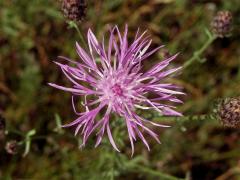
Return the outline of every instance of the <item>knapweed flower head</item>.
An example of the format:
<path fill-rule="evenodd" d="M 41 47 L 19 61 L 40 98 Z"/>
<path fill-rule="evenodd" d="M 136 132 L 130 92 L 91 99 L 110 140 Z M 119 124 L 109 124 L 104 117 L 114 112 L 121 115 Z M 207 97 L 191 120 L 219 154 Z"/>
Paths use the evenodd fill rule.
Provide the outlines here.
<path fill-rule="evenodd" d="M 122 36 L 117 26 L 110 30 L 110 36 L 106 47 L 104 39 L 100 44 L 96 38 L 92 31 L 88 30 L 87 38 L 89 49 L 89 54 L 76 42 L 76 50 L 82 62 L 78 62 L 64 57 L 60 57 L 70 62 L 73 66 L 56 62 L 63 72 L 73 85 L 72 87 L 66 87 L 50 83 L 50 85 L 61 90 L 70 92 L 72 95 L 72 103 L 74 111 L 80 117 L 63 127 L 67 127 L 76 126 L 75 135 L 81 131 L 83 141 L 82 146 L 84 146 L 89 137 L 93 132 L 97 131 L 96 147 L 100 144 L 105 133 L 105 131 L 114 149 L 119 150 L 113 138 L 110 126 L 111 115 L 116 114 L 124 119 L 127 129 L 133 153 L 134 151 L 134 141 L 136 141 L 137 137 L 141 139 L 148 149 L 150 149 L 147 141 L 144 136 L 143 132 L 153 137 L 159 143 L 158 135 L 147 127 L 148 123 L 155 126 L 164 127 L 169 127 L 169 126 L 158 124 L 139 116 L 136 112 L 137 109 L 152 110 L 156 110 L 162 115 L 180 116 L 181 114 L 175 111 L 175 107 L 163 102 L 169 102 L 182 103 L 176 96 L 182 94 L 177 86 L 169 83 L 164 83 L 166 77 L 180 69 L 181 67 L 165 70 L 169 63 L 176 58 L 177 54 L 166 59 L 158 63 L 148 70 L 144 72 L 142 68 L 144 61 L 149 61 L 149 57 L 160 49 L 162 46 L 149 51 L 148 50 L 152 42 L 150 38 L 145 36 L 146 32 L 142 33 L 137 32 L 132 43 L 128 43 L 127 34 L 128 30 L 127 25 Z M 83 106 L 85 107 L 85 111 L 80 113 L 76 111 L 74 100 L 78 96 L 82 96 L 84 100 Z M 101 119 L 97 120 L 96 115 L 103 113 Z"/>
<path fill-rule="evenodd" d="M 235 128 L 240 128 L 240 97 L 236 97 L 232 98 L 227 98 L 221 102 L 218 113 L 220 118 L 221 123 L 226 127 Z"/>
<path fill-rule="evenodd" d="M 86 16 L 87 3 L 86 0 L 62 0 L 62 10 L 65 17 L 70 20 L 77 21 L 82 21 Z"/>
<path fill-rule="evenodd" d="M 219 11 L 213 19 L 211 23 L 211 28 L 213 33 L 218 37 L 222 38 L 227 37 L 231 35 L 231 32 L 233 28 L 233 16 L 231 12 L 229 11 Z"/>

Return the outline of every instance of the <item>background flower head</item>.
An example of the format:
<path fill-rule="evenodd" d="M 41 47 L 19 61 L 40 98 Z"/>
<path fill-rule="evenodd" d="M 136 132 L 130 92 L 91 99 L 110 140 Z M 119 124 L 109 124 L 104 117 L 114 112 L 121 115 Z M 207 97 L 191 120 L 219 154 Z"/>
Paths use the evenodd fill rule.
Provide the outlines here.
<path fill-rule="evenodd" d="M 145 36 L 146 32 L 140 34 L 138 31 L 133 42 L 129 43 L 127 37 L 128 29 L 127 25 L 122 36 L 117 26 L 110 30 L 110 36 L 106 47 L 104 39 L 100 43 L 90 29 L 88 30 L 87 39 L 88 39 L 89 53 L 87 53 L 77 42 L 76 45 L 77 52 L 82 62 L 77 62 L 64 57 L 60 57 L 70 62 L 73 66 L 56 62 L 66 76 L 72 83 L 73 87 L 66 87 L 50 83 L 51 86 L 72 93 L 72 104 L 76 114 L 80 117 L 63 127 L 76 126 L 75 135 L 81 130 L 81 134 L 83 138 L 82 146 L 84 146 L 89 136 L 98 129 L 96 147 L 101 143 L 104 133 L 106 132 L 111 143 L 115 150 L 120 151 L 114 141 L 110 128 L 111 114 L 114 113 L 126 120 L 125 121 L 133 153 L 134 151 L 134 141 L 136 141 L 137 137 L 141 139 L 148 149 L 150 149 L 147 141 L 144 136 L 143 131 L 150 135 L 159 143 L 158 135 L 148 128 L 145 124 L 149 123 L 155 126 L 164 127 L 168 126 L 155 123 L 140 116 L 136 113 L 136 109 L 155 110 L 163 115 L 180 116 L 181 114 L 173 109 L 176 107 L 164 103 L 165 101 L 180 103 L 182 102 L 175 96 L 183 94 L 178 87 L 172 84 L 164 82 L 167 76 L 179 70 L 181 67 L 165 70 L 169 63 L 176 58 L 177 54 L 166 59 L 158 63 L 148 70 L 144 72 L 142 68 L 144 61 L 150 61 L 149 57 L 160 49 L 162 46 L 156 48 L 150 51 L 148 50 L 151 44 L 151 39 L 147 36 Z M 83 96 L 85 100 L 83 104 L 86 110 L 80 113 L 76 111 L 74 100 L 75 96 Z M 103 109 L 105 112 L 103 116 L 99 121 L 95 118 Z"/>

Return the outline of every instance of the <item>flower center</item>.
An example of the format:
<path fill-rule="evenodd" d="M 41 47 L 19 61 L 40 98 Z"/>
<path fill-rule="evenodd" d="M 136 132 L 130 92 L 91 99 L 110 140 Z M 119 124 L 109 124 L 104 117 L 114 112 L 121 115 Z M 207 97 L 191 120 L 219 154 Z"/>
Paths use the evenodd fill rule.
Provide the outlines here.
<path fill-rule="evenodd" d="M 116 84 L 111 88 L 114 94 L 120 96 L 124 95 L 123 94 L 123 91 L 121 87 L 117 84 Z"/>

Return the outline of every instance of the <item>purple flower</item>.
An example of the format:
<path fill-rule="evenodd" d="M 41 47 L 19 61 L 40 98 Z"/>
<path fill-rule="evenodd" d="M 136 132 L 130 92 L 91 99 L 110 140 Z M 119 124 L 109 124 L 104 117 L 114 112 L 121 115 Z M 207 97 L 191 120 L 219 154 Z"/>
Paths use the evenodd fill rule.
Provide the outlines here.
<path fill-rule="evenodd" d="M 51 86 L 72 93 L 72 105 L 75 112 L 79 117 L 77 119 L 62 127 L 67 127 L 76 126 L 75 135 L 81 130 L 83 141 L 82 146 L 84 146 L 89 137 L 94 131 L 98 130 L 97 136 L 96 147 L 101 143 L 105 131 L 114 149 L 119 150 L 114 141 L 110 128 L 110 114 L 114 113 L 126 120 L 125 121 L 132 149 L 132 154 L 134 151 L 134 141 L 139 137 L 149 150 L 149 146 L 142 132 L 147 133 L 159 143 L 158 135 L 148 128 L 146 125 L 148 123 L 155 126 L 164 127 L 169 127 L 169 126 L 158 124 L 139 116 L 136 112 L 136 109 L 152 110 L 153 109 L 157 111 L 162 115 L 180 116 L 181 114 L 175 111 L 173 106 L 165 103 L 167 101 L 181 103 L 175 96 L 185 93 L 179 92 L 179 87 L 168 83 L 164 83 L 165 77 L 177 71 L 182 67 L 162 71 L 168 66 L 170 62 L 176 58 L 177 54 L 158 63 L 149 70 L 145 72 L 141 71 L 143 63 L 150 56 L 161 48 L 162 46 L 148 52 L 152 40 L 145 36 L 146 31 L 142 34 L 137 33 L 132 44 L 128 44 L 127 35 L 128 29 L 126 25 L 126 29 L 122 37 L 117 26 L 110 30 L 109 44 L 105 47 L 104 37 L 100 44 L 90 29 L 87 35 L 89 50 L 89 54 L 76 43 L 77 52 L 82 62 L 77 62 L 64 57 L 59 57 L 68 61 L 75 66 L 70 66 L 67 64 L 56 63 L 73 85 L 72 87 L 65 87 L 50 83 Z M 85 112 L 80 113 L 76 111 L 74 100 L 75 96 L 83 96 L 85 101 L 81 104 L 85 107 Z M 102 113 L 104 114 L 100 120 L 96 120 L 96 116 Z"/>

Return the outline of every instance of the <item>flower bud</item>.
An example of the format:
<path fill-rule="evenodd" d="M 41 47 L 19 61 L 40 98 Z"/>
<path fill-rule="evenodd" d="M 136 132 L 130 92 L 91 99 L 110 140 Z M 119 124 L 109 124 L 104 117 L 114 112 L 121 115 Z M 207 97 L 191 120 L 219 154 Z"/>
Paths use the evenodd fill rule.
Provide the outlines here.
<path fill-rule="evenodd" d="M 18 150 L 18 145 L 16 140 L 10 140 L 12 141 L 8 141 L 5 146 L 5 151 L 6 149 L 7 153 L 12 154 L 12 155 L 17 154 Z"/>
<path fill-rule="evenodd" d="M 230 35 L 232 30 L 232 26 L 233 20 L 232 13 L 228 11 L 219 11 L 215 17 L 213 19 L 211 23 L 211 27 L 212 31 L 216 36 L 221 38 L 226 37 Z"/>
<path fill-rule="evenodd" d="M 81 21 L 85 18 L 86 14 L 86 12 L 87 4 L 85 0 L 62 0 L 62 10 L 65 17 L 70 20 L 77 21 Z"/>
<path fill-rule="evenodd" d="M 224 126 L 229 127 L 236 128 L 240 128 L 240 97 L 236 97 L 238 98 L 232 98 L 224 100 L 221 104 L 219 110 L 219 114 L 220 120 Z"/>

